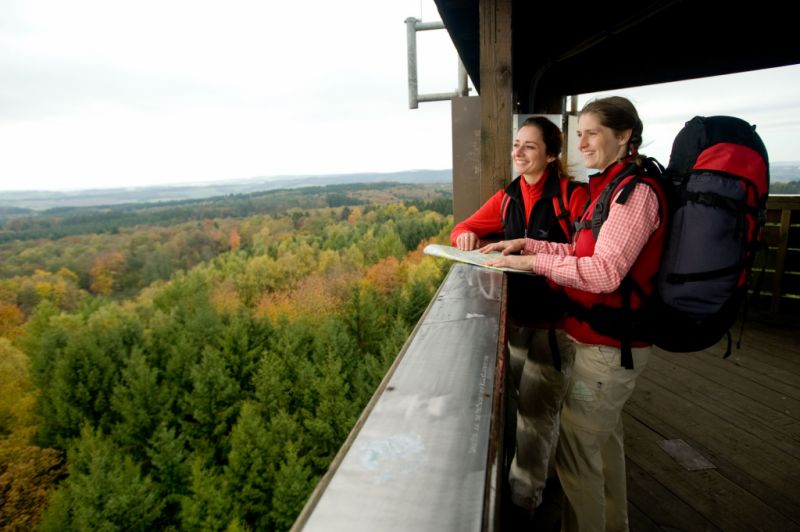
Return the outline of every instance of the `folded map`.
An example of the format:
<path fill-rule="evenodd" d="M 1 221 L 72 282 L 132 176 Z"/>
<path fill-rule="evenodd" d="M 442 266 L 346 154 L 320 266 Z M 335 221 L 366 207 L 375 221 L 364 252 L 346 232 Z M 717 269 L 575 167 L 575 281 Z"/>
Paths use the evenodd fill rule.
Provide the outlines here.
<path fill-rule="evenodd" d="M 502 255 L 498 252 L 486 253 L 481 253 L 477 250 L 467 251 L 462 251 L 455 247 L 436 244 L 430 244 L 423 249 L 425 254 L 465 263 L 485 268 L 494 270 L 534 275 L 533 272 L 511 268 L 487 266 L 485 262 Z"/>

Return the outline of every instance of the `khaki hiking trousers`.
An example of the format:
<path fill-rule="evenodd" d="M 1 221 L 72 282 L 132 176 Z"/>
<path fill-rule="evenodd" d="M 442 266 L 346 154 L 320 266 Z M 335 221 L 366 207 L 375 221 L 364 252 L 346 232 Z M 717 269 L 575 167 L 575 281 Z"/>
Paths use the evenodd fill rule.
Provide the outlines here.
<path fill-rule="evenodd" d="M 559 435 L 559 412 L 567 390 L 575 348 L 562 329 L 556 329 L 556 340 L 561 360 L 561 372 L 554 367 L 547 330 L 519 326 L 508 324 L 508 341 L 510 365 L 514 388 L 517 394 L 516 431 L 516 447 L 509 473 L 509 481 L 512 503 L 530 512 L 540 504 L 547 477 L 554 474 L 555 451 Z"/>
<path fill-rule="evenodd" d="M 621 366 L 620 350 L 612 347 L 577 343 L 571 381 L 568 387 L 561 415 L 561 429 L 556 459 L 556 468 L 565 496 L 562 520 L 562 531 L 599 532 L 619 532 L 628 530 L 625 458 L 623 442 L 622 409 L 634 389 L 637 377 L 645 367 L 651 354 L 651 347 L 633 349 L 634 369 L 628 370 Z"/>

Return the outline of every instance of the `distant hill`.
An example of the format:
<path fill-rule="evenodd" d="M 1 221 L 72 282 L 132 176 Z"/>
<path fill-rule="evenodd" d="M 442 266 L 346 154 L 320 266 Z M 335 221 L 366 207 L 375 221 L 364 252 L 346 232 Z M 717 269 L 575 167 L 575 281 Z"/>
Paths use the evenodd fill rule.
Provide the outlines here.
<path fill-rule="evenodd" d="M 787 162 L 772 162 L 770 165 L 770 174 L 771 182 L 776 183 L 781 182 L 800 181 L 800 161 L 789 161 Z"/>
<path fill-rule="evenodd" d="M 305 209 L 329 207 L 349 207 L 401 202 L 408 206 L 415 206 L 419 210 L 432 210 L 444 215 L 452 214 L 452 187 L 450 183 L 403 183 L 381 181 L 372 183 L 337 184 L 284 188 L 246 193 L 221 195 L 205 198 L 150 202 L 132 202 L 120 204 L 76 207 L 62 206 L 38 211 L 19 209 L 4 215 L 0 207 L 0 244 L 17 240 L 55 239 L 84 234 L 117 234 L 123 229 L 138 226 L 168 227 L 190 221 L 217 220 L 262 215 L 279 216 L 293 209 L 301 212 Z"/>
<path fill-rule="evenodd" d="M 281 189 L 345 184 L 389 182 L 400 183 L 452 183 L 452 169 L 437 170 L 416 170 L 388 173 L 371 173 L 280 176 L 263 177 L 182 185 L 96 189 L 72 191 L 12 191 L 0 192 L 0 219 L 13 217 L 54 208 L 109 206 L 136 203 L 147 203 L 192 200 Z M 800 180 L 800 161 L 771 162 L 770 170 L 772 183 L 786 183 Z"/>
<path fill-rule="evenodd" d="M 343 184 L 389 182 L 400 183 L 448 183 L 452 181 L 452 172 L 449 168 L 442 170 L 416 170 L 388 173 L 367 173 L 257 177 L 245 179 L 204 183 L 200 184 L 100 189 L 69 191 L 14 191 L 0 192 L 0 213 L 8 215 L 23 214 L 25 209 L 40 211 L 52 208 L 71 207 L 106 206 L 135 203 L 144 203 L 199 199 L 236 194 L 242 194 L 280 189 Z"/>

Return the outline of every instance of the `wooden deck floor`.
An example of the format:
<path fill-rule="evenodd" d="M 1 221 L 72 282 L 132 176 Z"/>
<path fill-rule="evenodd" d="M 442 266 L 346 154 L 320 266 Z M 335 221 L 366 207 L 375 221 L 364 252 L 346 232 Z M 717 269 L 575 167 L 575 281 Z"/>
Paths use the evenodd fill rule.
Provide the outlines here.
<path fill-rule="evenodd" d="M 781 325 L 749 320 L 741 347 L 725 360 L 720 357 L 725 350 L 722 343 L 704 352 L 687 355 L 658 352 L 637 382 L 637 387 L 624 412 L 624 419 L 631 529 L 635 531 L 668 530 L 754 530 L 777 531 L 800 530 L 800 320 L 788 319 Z M 712 469 L 689 470 L 659 446 L 665 441 L 680 439 L 714 465 Z"/>

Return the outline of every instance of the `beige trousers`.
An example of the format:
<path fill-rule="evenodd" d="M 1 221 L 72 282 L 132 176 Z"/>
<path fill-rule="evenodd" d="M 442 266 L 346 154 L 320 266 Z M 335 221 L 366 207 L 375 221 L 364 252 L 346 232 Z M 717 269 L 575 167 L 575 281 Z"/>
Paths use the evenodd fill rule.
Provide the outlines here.
<path fill-rule="evenodd" d="M 557 329 L 555 333 L 561 359 L 561 372 L 554 367 L 547 330 L 516 326 L 509 324 L 508 331 L 511 373 L 517 397 L 516 428 L 516 449 L 509 473 L 509 480 L 512 503 L 530 511 L 541 503 L 542 495 L 549 472 L 554 469 L 554 459 L 559 433 L 559 413 L 566 391 L 575 350 L 573 342 L 567 338 L 563 330 Z"/>
<path fill-rule="evenodd" d="M 628 531 L 625 459 L 623 443 L 622 409 L 634 389 L 636 379 L 646 365 L 651 352 L 651 347 L 633 349 L 634 369 L 628 370 L 621 366 L 619 349 L 606 346 L 589 345 L 577 343 L 571 382 L 567 392 L 561 416 L 561 430 L 556 460 L 556 468 L 565 496 L 561 531 L 571 532 L 608 531 Z"/>

